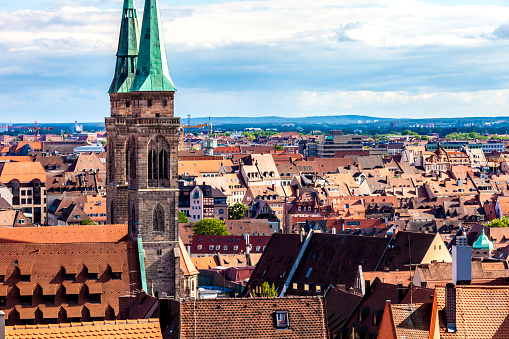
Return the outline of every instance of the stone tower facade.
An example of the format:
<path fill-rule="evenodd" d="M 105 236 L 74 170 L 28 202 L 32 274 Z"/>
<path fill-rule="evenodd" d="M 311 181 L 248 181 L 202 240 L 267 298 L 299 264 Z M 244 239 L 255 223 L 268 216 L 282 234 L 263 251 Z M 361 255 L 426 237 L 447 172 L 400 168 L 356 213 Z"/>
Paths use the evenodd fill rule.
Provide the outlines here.
<path fill-rule="evenodd" d="M 145 4 L 141 35 L 137 32 L 136 11 L 132 0 L 125 0 L 115 76 L 110 89 L 111 117 L 106 118 L 106 126 L 108 137 L 108 183 L 107 187 L 108 223 L 128 223 L 131 241 L 141 236 L 145 260 L 147 292 L 160 297 L 167 296 L 178 296 L 180 278 L 178 232 L 178 183 L 177 162 L 178 134 L 180 119 L 174 117 L 174 94 L 176 90 L 169 75 L 159 10 L 157 0 L 146 0 Z"/>

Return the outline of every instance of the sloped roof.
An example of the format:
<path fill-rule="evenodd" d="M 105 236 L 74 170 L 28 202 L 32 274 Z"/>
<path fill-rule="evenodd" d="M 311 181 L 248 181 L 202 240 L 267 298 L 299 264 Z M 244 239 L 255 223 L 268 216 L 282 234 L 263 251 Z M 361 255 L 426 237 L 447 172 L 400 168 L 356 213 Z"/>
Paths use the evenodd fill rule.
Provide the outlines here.
<path fill-rule="evenodd" d="M 67 323 L 43 325 L 45 324 L 34 325 L 14 326 L 7 326 L 5 334 L 6 339 L 30 338 L 57 338 L 68 339 L 81 337 L 98 338 L 124 338 L 155 339 L 162 338 L 159 319 L 142 319 L 138 320 L 121 320 L 98 322 L 84 322 L 80 324 L 76 323 L 71 324 Z"/>
<path fill-rule="evenodd" d="M 185 276 L 198 274 L 199 272 L 194 265 L 182 241 L 179 236 L 179 240 L 180 262 L 180 267 L 184 273 Z"/>
<path fill-rule="evenodd" d="M 182 326 L 181 324 L 182 339 L 195 338 L 196 333 L 201 338 L 226 338 L 233 339 L 256 338 L 305 338 L 309 339 L 320 338 L 327 339 L 325 306 L 323 298 L 315 297 L 301 297 L 297 298 L 270 298 L 210 299 L 186 300 L 181 303 Z M 286 330 L 277 329 L 275 325 L 275 311 L 287 311 L 290 329 Z"/>
<path fill-rule="evenodd" d="M 428 339 L 429 335 L 432 304 L 430 303 L 416 303 L 414 304 L 389 304 L 390 310 L 392 314 L 393 322 L 397 338 L 403 338 Z"/>
<path fill-rule="evenodd" d="M 446 307 L 445 296 L 446 288 L 442 287 L 436 287 L 440 337 L 444 339 L 469 338 L 492 338 L 496 339 L 509 338 L 509 326 L 507 325 L 509 310 L 509 286 L 455 286 L 456 296 L 456 332 L 448 332 L 446 317 Z"/>
<path fill-rule="evenodd" d="M 126 224 L 119 224 L 117 225 L 83 226 L 58 226 L 36 227 L 10 228 L 0 228 L 0 243 L 35 243 L 58 244 L 97 242 L 118 242 L 126 239 L 128 231 Z"/>
<path fill-rule="evenodd" d="M 46 180 L 46 173 L 40 162 L 7 162 L 5 163 L 0 163 L 0 182 L 6 183 L 12 181 L 10 180 L 16 179 L 22 182 L 29 182 L 35 179 L 38 179 L 45 184 Z"/>

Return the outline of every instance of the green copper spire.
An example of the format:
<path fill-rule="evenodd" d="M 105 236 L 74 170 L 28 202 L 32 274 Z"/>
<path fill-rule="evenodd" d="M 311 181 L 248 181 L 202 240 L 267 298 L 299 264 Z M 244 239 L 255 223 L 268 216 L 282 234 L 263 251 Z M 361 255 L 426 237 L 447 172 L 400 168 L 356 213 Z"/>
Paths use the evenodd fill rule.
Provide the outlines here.
<path fill-rule="evenodd" d="M 481 234 L 473 244 L 472 247 L 474 249 L 482 249 L 493 250 L 494 248 L 493 242 L 489 240 L 489 239 L 485 234 L 483 229 Z"/>
<path fill-rule="evenodd" d="M 131 91 L 177 91 L 170 77 L 167 64 L 166 53 L 164 42 L 163 29 L 158 6 L 158 0 L 145 0 L 145 2 L 138 61 L 135 78 L 131 87 Z"/>
<path fill-rule="evenodd" d="M 110 87 L 109 93 L 124 93 L 129 92 L 135 73 L 138 55 L 139 29 L 136 10 L 134 0 L 124 0 L 123 10 L 117 55 L 117 60 L 114 78 Z"/>

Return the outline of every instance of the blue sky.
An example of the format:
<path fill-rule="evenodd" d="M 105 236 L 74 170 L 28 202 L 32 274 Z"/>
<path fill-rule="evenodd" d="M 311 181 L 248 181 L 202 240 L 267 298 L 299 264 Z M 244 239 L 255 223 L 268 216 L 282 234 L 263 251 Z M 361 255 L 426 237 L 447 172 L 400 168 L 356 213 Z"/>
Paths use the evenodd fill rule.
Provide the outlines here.
<path fill-rule="evenodd" d="M 260 1 L 160 0 L 170 73 L 177 88 L 175 107 L 177 116 L 257 116 L 266 115 L 301 116 L 351 114 L 391 117 L 420 117 L 430 119 L 447 116 L 509 116 L 509 3 L 496 0 L 479 1 L 347 0 L 266 0 Z M 0 1 L 0 121 L 30 122 L 102 121 L 109 113 L 108 87 L 113 76 L 122 0 Z M 141 25 L 143 0 L 136 0 Z"/>

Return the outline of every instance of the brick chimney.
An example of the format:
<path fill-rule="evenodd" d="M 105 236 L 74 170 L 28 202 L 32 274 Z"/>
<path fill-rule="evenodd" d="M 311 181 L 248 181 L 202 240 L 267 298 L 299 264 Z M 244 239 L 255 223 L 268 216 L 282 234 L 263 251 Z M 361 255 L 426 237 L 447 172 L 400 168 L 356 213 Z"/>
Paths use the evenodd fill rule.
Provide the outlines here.
<path fill-rule="evenodd" d="M 456 288 L 454 284 L 450 283 L 446 285 L 445 293 L 446 313 L 447 331 L 454 334 L 457 330 L 456 329 Z"/>

